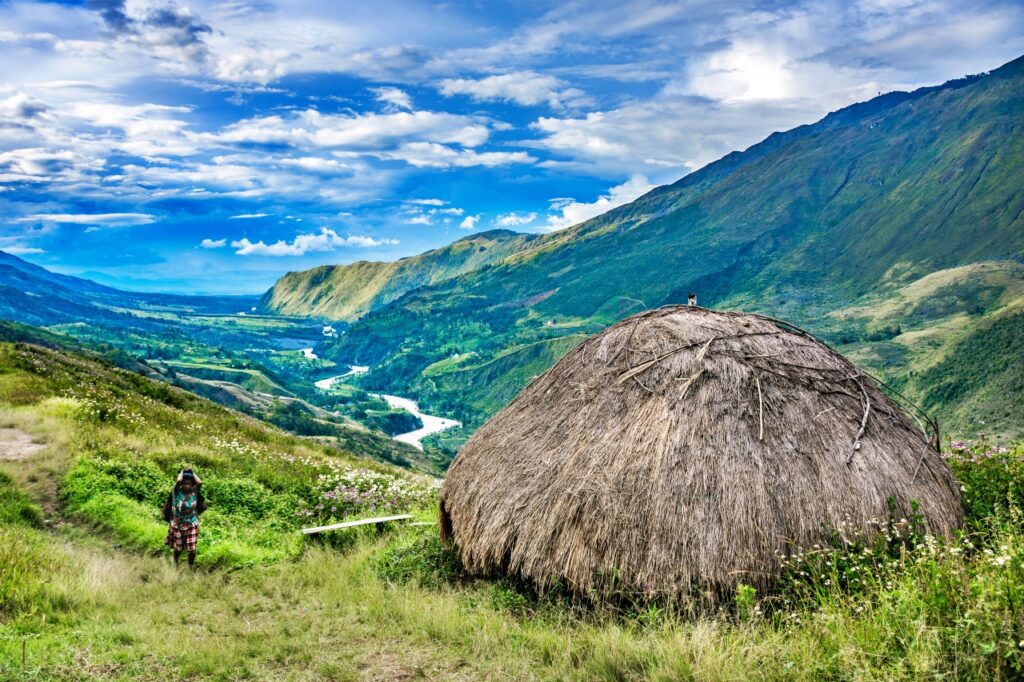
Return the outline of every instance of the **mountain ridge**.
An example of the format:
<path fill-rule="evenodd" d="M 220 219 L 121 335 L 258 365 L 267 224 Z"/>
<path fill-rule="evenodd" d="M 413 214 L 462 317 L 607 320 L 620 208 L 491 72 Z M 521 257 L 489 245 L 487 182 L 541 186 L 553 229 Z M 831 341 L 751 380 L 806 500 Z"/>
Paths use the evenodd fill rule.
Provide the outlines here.
<path fill-rule="evenodd" d="M 398 298 L 406 292 L 424 285 L 434 284 L 490 264 L 526 246 L 538 236 L 500 229 L 495 229 L 470 235 L 442 247 L 390 262 L 360 261 L 343 265 L 323 265 L 305 271 L 289 272 L 278 280 L 261 298 L 258 308 L 261 313 L 295 315 L 321 318 L 331 321 L 351 321 Z"/>

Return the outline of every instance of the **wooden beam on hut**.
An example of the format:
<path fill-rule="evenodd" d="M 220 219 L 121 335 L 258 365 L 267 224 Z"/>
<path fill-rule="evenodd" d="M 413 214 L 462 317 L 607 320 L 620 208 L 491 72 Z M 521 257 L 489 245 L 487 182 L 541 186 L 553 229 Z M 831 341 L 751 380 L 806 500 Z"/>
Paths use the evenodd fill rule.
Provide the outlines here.
<path fill-rule="evenodd" d="M 412 518 L 412 515 L 406 514 L 400 515 L 363 519 L 324 526 L 314 527 L 302 529 L 302 533 L 306 535 L 316 534 L 322 532 L 349 528 L 363 525 L 374 524 L 378 524 L 395 521 L 407 520 Z"/>

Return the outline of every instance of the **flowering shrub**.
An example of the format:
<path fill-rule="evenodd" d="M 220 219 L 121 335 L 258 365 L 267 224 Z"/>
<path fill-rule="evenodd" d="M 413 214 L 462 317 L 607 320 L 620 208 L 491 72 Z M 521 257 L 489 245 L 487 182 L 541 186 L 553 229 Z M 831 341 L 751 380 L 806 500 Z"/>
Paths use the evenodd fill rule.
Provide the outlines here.
<path fill-rule="evenodd" d="M 973 527 L 989 526 L 990 517 L 1013 506 L 1024 506 L 1024 450 L 1020 447 L 1012 449 L 991 444 L 985 438 L 984 434 L 979 434 L 978 440 L 972 443 L 953 441 L 946 456 L 952 471 L 960 483 L 968 519 Z"/>
<path fill-rule="evenodd" d="M 787 609 L 797 605 L 823 603 L 832 593 L 857 594 L 893 588 L 898 575 L 905 567 L 906 562 L 925 556 L 934 557 L 940 550 L 935 538 L 918 531 L 919 518 L 892 520 L 871 519 L 867 530 L 856 526 L 847 518 L 837 524 L 831 545 L 823 546 L 816 544 L 810 548 L 796 548 L 787 554 L 778 554 L 783 571 L 779 586 L 778 604 Z"/>
<path fill-rule="evenodd" d="M 782 628 L 813 628 L 838 619 L 861 617 L 871 624 L 871 632 L 878 635 L 881 624 L 913 622 L 929 638 L 930 646 L 949 662 L 954 670 L 969 669 L 979 679 L 1019 679 L 1024 673 L 1024 458 L 1021 448 L 994 447 L 982 437 L 974 443 L 953 442 L 946 456 L 961 485 L 968 514 L 968 531 L 948 540 L 927 535 L 915 513 L 910 519 L 873 520 L 868 528 L 853 527 L 847 520 L 838 524 L 831 544 L 799 549 L 778 556 L 783 571 L 772 592 L 752 614 Z M 914 652 L 902 649 L 893 653 L 903 660 Z M 901 638 L 889 639 L 889 646 L 902 646 Z M 738 606 L 745 595 L 735 595 Z"/>
<path fill-rule="evenodd" d="M 438 483 L 426 478 L 400 477 L 385 474 L 366 469 L 360 469 L 344 466 L 326 466 L 327 470 L 319 475 L 316 487 L 321 493 L 315 504 L 302 506 L 295 512 L 300 517 L 326 522 L 353 515 L 404 512 L 436 503 Z M 327 465 L 336 464 L 328 460 Z"/>

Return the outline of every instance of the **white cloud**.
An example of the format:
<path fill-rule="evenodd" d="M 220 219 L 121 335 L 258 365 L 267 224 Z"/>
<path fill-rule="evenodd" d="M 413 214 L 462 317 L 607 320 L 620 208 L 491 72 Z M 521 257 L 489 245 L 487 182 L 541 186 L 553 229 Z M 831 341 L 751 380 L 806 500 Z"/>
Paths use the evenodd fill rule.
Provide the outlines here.
<path fill-rule="evenodd" d="M 234 82 L 267 84 L 269 82 L 280 78 L 288 73 L 288 64 L 295 56 L 287 50 L 283 49 L 260 50 L 249 48 L 243 48 L 217 58 L 213 73 L 222 80 Z"/>
<path fill-rule="evenodd" d="M 227 245 L 227 240 L 222 238 L 223 239 L 214 240 L 209 238 L 205 238 L 200 242 L 200 247 L 206 249 L 216 249 L 221 248 Z"/>
<path fill-rule="evenodd" d="M 412 100 L 408 93 L 396 87 L 380 87 L 371 89 L 377 100 L 385 104 L 387 108 L 395 110 L 413 110 L 413 105 Z"/>
<path fill-rule="evenodd" d="M 188 122 L 181 117 L 191 112 L 191 108 L 184 106 L 170 106 L 148 103 L 137 105 L 123 105 L 97 101 L 78 101 L 59 112 L 65 123 L 70 129 L 67 133 L 81 146 L 82 142 L 91 139 L 80 135 L 79 130 L 86 129 L 96 142 L 102 145 L 95 150 L 97 154 L 105 154 L 112 149 L 132 155 L 144 157 L 189 156 L 199 151 L 193 134 L 187 130 Z M 119 130 L 121 135 L 112 135 L 112 129 Z"/>
<path fill-rule="evenodd" d="M 479 79 L 445 79 L 439 82 L 439 91 L 446 96 L 461 94 L 470 96 L 474 101 L 504 101 L 529 106 L 545 103 L 554 108 L 583 104 L 586 100 L 585 94 L 580 90 L 568 87 L 564 80 L 548 75 L 540 74 L 533 71 L 518 71 Z"/>
<path fill-rule="evenodd" d="M 244 219 L 253 219 L 264 218 L 270 215 L 266 213 L 244 213 L 240 214 L 229 216 L 229 219 L 233 220 Z"/>
<path fill-rule="evenodd" d="M 505 227 L 516 227 L 531 224 L 537 217 L 537 212 L 521 213 L 511 212 L 506 214 L 502 214 L 498 216 L 495 222 L 498 226 Z"/>
<path fill-rule="evenodd" d="M 480 152 L 470 149 L 458 150 L 442 144 L 427 142 L 409 142 L 394 151 L 378 153 L 379 158 L 400 160 L 415 167 L 445 168 L 482 166 L 487 167 L 494 167 L 515 164 L 528 164 L 536 162 L 536 158 L 525 152 Z"/>
<path fill-rule="evenodd" d="M 391 239 L 377 239 L 366 236 L 348 236 L 344 241 L 346 246 L 354 246 L 368 248 L 383 245 L 397 245 L 399 240 Z"/>
<path fill-rule="evenodd" d="M 13 245 L 5 246 L 0 250 L 12 255 L 29 255 L 45 253 L 45 249 L 14 244 Z"/>
<path fill-rule="evenodd" d="M 0 99 L 0 118 L 24 120 L 38 117 L 46 112 L 49 108 L 46 104 L 25 93 L 18 92 L 4 99 Z"/>
<path fill-rule="evenodd" d="M 156 217 L 148 214 L 140 213 L 104 213 L 100 214 L 34 214 L 15 219 L 14 222 L 46 222 L 64 224 L 79 224 L 100 227 L 120 227 L 144 225 L 156 222 Z"/>
<path fill-rule="evenodd" d="M 292 242 L 280 240 L 268 245 L 264 241 L 252 242 L 248 238 L 232 241 L 231 246 L 236 249 L 235 253 L 239 255 L 282 256 L 300 256 L 310 252 L 332 251 L 339 247 L 350 246 L 365 248 L 377 246 L 398 244 L 397 240 L 389 239 L 377 239 L 365 236 L 354 236 L 342 237 L 332 229 L 325 227 L 321 227 L 320 232 L 313 234 L 298 234 Z"/>
<path fill-rule="evenodd" d="M 480 218 L 479 214 L 475 215 L 466 216 L 461 222 L 459 227 L 465 229 L 474 229 Z"/>
<path fill-rule="evenodd" d="M 406 220 L 406 224 L 421 225 L 435 225 L 435 217 L 440 218 L 445 224 L 450 224 L 452 219 L 450 216 L 458 217 L 464 214 L 464 209 L 458 207 L 444 206 L 445 202 L 438 199 L 420 199 L 403 202 L 414 207 L 407 211 L 409 216 Z"/>
<path fill-rule="evenodd" d="M 576 118 L 541 117 L 531 126 L 544 135 L 530 144 L 568 158 L 575 169 L 627 175 L 642 173 L 661 181 L 672 180 L 736 150 L 742 150 L 761 140 L 772 130 L 786 130 L 824 115 L 830 109 L 823 102 L 803 101 L 782 106 L 766 101 L 747 101 L 725 104 L 679 94 L 662 93 L 659 97 Z M 555 159 L 542 162 L 543 167 L 569 166 L 565 161 Z"/>
<path fill-rule="evenodd" d="M 697 94 L 717 101 L 732 102 L 835 98 L 838 94 L 840 103 L 845 104 L 854 99 L 871 97 L 879 86 L 872 80 L 866 80 L 864 70 L 835 66 L 825 62 L 804 58 L 803 51 L 791 45 L 758 40 L 734 42 L 724 49 L 712 53 L 690 66 L 688 79 L 682 83 L 670 83 L 665 91 Z"/>
<path fill-rule="evenodd" d="M 547 222 L 549 229 L 556 230 L 575 225 L 606 212 L 616 207 L 630 202 L 654 188 L 646 176 L 636 174 L 624 183 L 610 188 L 608 192 L 590 203 L 583 203 L 570 199 L 560 199 L 552 201 L 552 207 L 560 212 L 556 215 L 548 216 Z"/>
<path fill-rule="evenodd" d="M 233 143 L 283 144 L 299 148 L 315 148 L 359 151 L 385 149 L 403 141 L 416 140 L 473 147 L 483 144 L 489 138 L 489 128 L 484 120 L 456 114 L 423 111 L 351 114 L 324 114 L 312 108 L 286 116 L 274 115 L 245 119 L 229 126 L 220 132 L 203 136 L 210 141 L 218 143 Z"/>

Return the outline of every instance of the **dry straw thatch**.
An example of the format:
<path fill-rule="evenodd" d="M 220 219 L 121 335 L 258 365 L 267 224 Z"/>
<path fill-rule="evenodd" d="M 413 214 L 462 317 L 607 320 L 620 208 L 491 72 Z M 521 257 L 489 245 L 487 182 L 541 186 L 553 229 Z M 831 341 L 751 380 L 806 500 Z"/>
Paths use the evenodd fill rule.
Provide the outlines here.
<path fill-rule="evenodd" d="M 834 529 L 842 525 L 869 533 L 895 509 L 909 518 L 911 500 L 918 501 L 928 531 L 946 537 L 964 522 L 960 491 L 946 464 L 915 421 L 850 362 L 807 333 L 768 317 L 674 305 L 633 316 L 578 346 L 474 434 L 452 464 L 440 495 L 442 537 L 454 542 L 468 571 L 479 574 L 517 573 L 543 588 L 558 580 L 580 593 L 616 591 L 684 601 L 699 593 L 712 601 L 728 594 L 738 582 L 764 586 L 779 569 L 779 553 L 830 541 Z"/>

